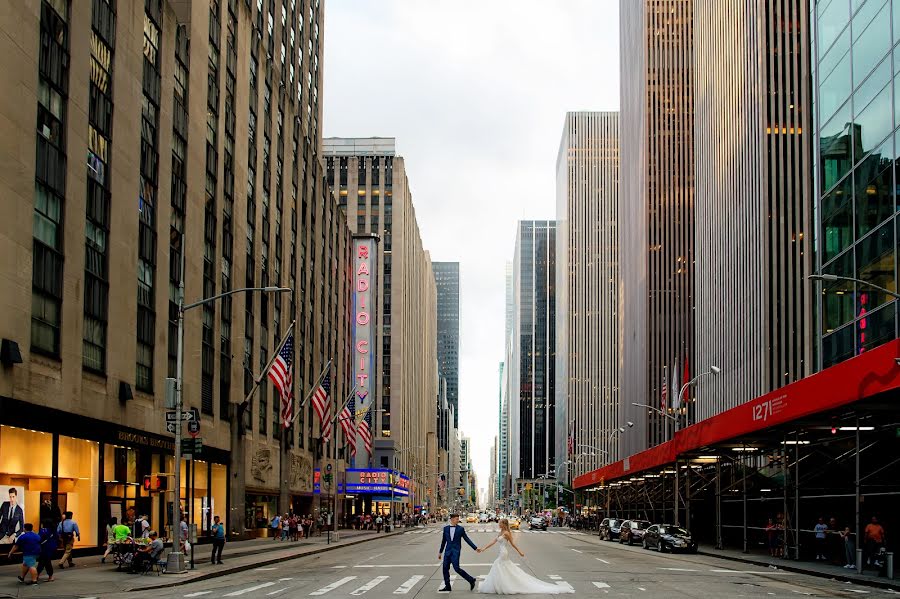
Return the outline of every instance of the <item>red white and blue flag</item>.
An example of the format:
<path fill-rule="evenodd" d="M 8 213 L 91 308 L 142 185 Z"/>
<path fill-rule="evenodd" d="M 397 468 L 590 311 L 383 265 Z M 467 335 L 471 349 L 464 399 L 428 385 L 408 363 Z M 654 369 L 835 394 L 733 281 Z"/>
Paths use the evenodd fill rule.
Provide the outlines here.
<path fill-rule="evenodd" d="M 313 406 L 319 418 L 321 426 L 321 437 L 323 442 L 327 443 L 330 439 L 332 432 L 333 425 L 332 420 L 332 413 L 330 397 L 330 374 L 326 373 L 321 383 L 313 394 Z"/>
<path fill-rule="evenodd" d="M 294 338 L 291 334 L 276 357 L 268 373 L 268 377 L 278 391 L 281 399 L 281 424 L 283 428 L 289 427 L 293 419 L 292 369 L 292 361 L 294 345 Z"/>
<path fill-rule="evenodd" d="M 355 420 L 354 416 L 355 400 L 355 393 L 344 408 L 339 418 L 346 442 L 350 447 L 350 457 L 356 456 L 356 432 L 354 424 Z"/>
<path fill-rule="evenodd" d="M 363 420 L 359 423 L 359 436 L 363 439 L 366 451 L 370 456 L 372 453 L 372 431 L 371 433 L 372 421 L 371 410 L 367 409 L 366 410 Z"/>

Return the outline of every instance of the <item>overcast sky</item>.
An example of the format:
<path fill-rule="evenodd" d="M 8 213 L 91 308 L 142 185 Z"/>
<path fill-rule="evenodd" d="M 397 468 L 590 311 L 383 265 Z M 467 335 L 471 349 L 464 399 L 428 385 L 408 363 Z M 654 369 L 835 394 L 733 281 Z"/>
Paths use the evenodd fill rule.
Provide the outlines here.
<path fill-rule="evenodd" d="M 555 217 L 555 164 L 566 110 L 618 110 L 618 1 L 610 0 L 327 0 L 325 9 L 324 56 L 324 136 L 396 138 L 398 154 L 404 157 L 424 245 L 434 260 L 461 262 L 460 329 L 460 432 L 472 438 L 474 463 L 480 487 L 486 487 L 490 465 L 490 448 L 498 427 L 498 366 L 504 355 L 505 262 L 512 259 L 517 220 Z"/>

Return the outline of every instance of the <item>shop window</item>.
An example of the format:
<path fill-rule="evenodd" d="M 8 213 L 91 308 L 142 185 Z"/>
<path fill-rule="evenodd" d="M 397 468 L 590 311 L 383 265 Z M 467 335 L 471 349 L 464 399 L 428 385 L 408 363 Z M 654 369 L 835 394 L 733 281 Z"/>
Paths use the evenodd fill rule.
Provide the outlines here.
<path fill-rule="evenodd" d="M 99 483 L 99 443 L 65 436 L 59 436 L 58 492 L 58 505 L 62 512 L 71 511 L 81 533 L 81 541 L 76 540 L 76 546 L 97 546 L 98 516 L 97 512 Z"/>
<path fill-rule="evenodd" d="M 40 523 L 42 493 L 49 499 L 51 490 L 52 464 L 52 434 L 5 426 L 0 426 L 0 502 L 16 502 L 21 508 L 21 518 L 11 523 L 8 529 L 0 531 L 0 544 L 7 545 L 10 534 L 21 534 L 24 523 L 29 522 L 38 527 Z"/>

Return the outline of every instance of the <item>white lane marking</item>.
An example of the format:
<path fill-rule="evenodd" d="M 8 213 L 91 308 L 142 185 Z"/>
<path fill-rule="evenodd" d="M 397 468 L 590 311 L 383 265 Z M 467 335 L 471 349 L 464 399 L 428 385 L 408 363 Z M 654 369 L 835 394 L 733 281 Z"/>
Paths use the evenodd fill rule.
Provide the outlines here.
<path fill-rule="evenodd" d="M 554 580 L 561 580 L 562 578 L 561 576 L 557 575 L 548 575 L 548 578 Z"/>
<path fill-rule="evenodd" d="M 869 594 L 869 591 L 862 590 L 858 589 L 848 589 L 849 592 L 857 593 L 862 594 Z"/>
<path fill-rule="evenodd" d="M 357 578 L 354 576 L 349 576 L 340 579 L 333 583 L 310 593 L 310 597 L 311 596 L 323 595 Z"/>
<path fill-rule="evenodd" d="M 593 582 L 593 585 L 598 588 L 610 588 L 610 585 L 604 582 Z"/>
<path fill-rule="evenodd" d="M 642 591 L 646 591 L 646 588 L 642 587 L 637 587 L 638 589 Z"/>
<path fill-rule="evenodd" d="M 425 577 L 422 575 L 415 575 L 411 577 L 393 592 L 393 594 L 408 594 L 413 587 L 421 580 Z"/>
<path fill-rule="evenodd" d="M 348 567 L 349 566 L 343 565 L 336 565 L 331 567 L 333 568 L 331 569 L 344 569 Z"/>
<path fill-rule="evenodd" d="M 569 548 L 573 551 L 577 553 L 584 553 L 580 550 L 574 549 L 575 548 Z"/>
<path fill-rule="evenodd" d="M 434 567 L 436 563 L 431 563 L 429 564 L 358 564 L 353 566 L 353 568 L 362 568 L 366 569 L 377 568 L 410 568 L 414 567 L 419 568 L 427 568 Z M 488 567 L 492 565 L 492 563 L 476 563 L 474 564 L 469 563 L 464 564 L 466 568 L 475 567 Z"/>
<path fill-rule="evenodd" d="M 224 597 L 230 597 L 243 595 L 247 593 L 251 592 L 274 585 L 274 582 L 267 582 L 251 587 L 232 592 L 224 595 Z"/>
<path fill-rule="evenodd" d="M 285 591 L 289 589 L 289 587 L 283 587 L 285 588 L 278 589 L 274 591 L 267 593 L 267 596 L 272 596 L 280 593 Z"/>
<path fill-rule="evenodd" d="M 694 569 L 681 568 L 667 567 L 660 567 L 657 569 L 660 569 L 670 571 L 691 572 L 698 572 L 698 570 Z"/>
<path fill-rule="evenodd" d="M 385 580 L 389 579 L 389 576 L 378 576 L 359 588 L 351 592 L 350 595 L 361 595 L 374 588 L 378 585 Z"/>
<path fill-rule="evenodd" d="M 361 562 L 362 563 L 368 562 L 381 556 L 385 554 L 383 553 L 379 553 L 374 555 L 373 555 L 366 559 Z"/>
<path fill-rule="evenodd" d="M 276 567 L 260 567 L 253 570 L 258 571 L 273 571 L 277 569 Z"/>
<path fill-rule="evenodd" d="M 206 591 L 199 591 L 184 595 L 185 598 L 189 598 L 196 597 L 212 593 L 212 591 L 208 590 Z"/>
<path fill-rule="evenodd" d="M 608 565 L 610 564 L 610 562 L 601 558 L 594 558 L 598 561 L 600 561 Z"/>
<path fill-rule="evenodd" d="M 729 569 L 711 569 L 710 572 L 719 573 L 740 573 L 740 571 L 733 570 Z"/>
<path fill-rule="evenodd" d="M 279 581 L 290 581 L 294 579 L 292 577 L 288 577 L 286 578 L 280 578 Z"/>

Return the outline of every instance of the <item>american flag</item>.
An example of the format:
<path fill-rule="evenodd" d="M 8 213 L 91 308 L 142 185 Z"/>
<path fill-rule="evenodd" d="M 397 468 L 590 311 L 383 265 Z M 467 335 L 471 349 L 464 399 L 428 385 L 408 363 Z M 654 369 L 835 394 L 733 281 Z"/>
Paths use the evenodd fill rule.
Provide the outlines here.
<path fill-rule="evenodd" d="M 661 392 L 661 405 L 664 410 L 668 407 L 667 401 L 667 395 L 668 391 L 667 386 L 667 379 L 666 368 L 664 365 L 664 371 Z"/>
<path fill-rule="evenodd" d="M 367 409 L 364 417 L 362 421 L 359 425 L 359 434 L 364 442 L 366 451 L 370 456 L 372 453 L 372 438 L 371 427 L 372 423 L 371 410 Z"/>
<path fill-rule="evenodd" d="M 330 374 L 326 373 L 321 383 L 313 395 L 313 406 L 320 420 L 322 431 L 322 440 L 327 443 L 330 439 L 332 431 L 332 417 L 331 402 L 329 398 L 330 388 Z"/>
<path fill-rule="evenodd" d="M 346 442 L 350 447 L 350 456 L 356 456 L 356 432 L 354 424 L 355 392 L 343 410 L 339 419 L 343 430 Z"/>
<path fill-rule="evenodd" d="M 287 428 L 290 424 L 293 418 L 292 375 L 292 360 L 294 345 L 293 333 L 291 334 L 276 357 L 268 373 L 268 377 L 280 394 L 281 400 L 281 419 L 282 427 Z"/>

